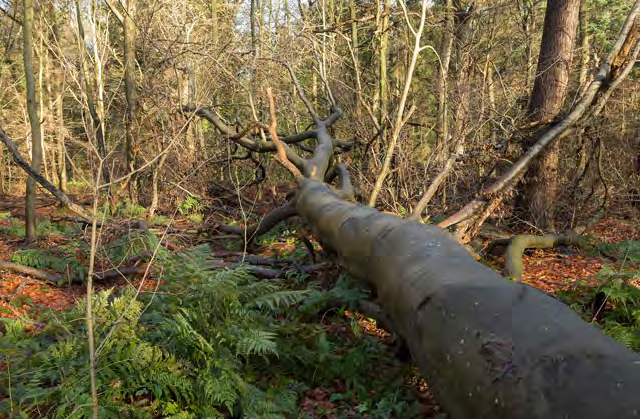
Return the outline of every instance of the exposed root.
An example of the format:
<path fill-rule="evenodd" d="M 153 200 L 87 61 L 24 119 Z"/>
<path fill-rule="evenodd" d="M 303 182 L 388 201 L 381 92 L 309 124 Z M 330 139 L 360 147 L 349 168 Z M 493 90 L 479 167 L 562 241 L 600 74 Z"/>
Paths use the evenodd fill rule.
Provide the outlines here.
<path fill-rule="evenodd" d="M 518 235 L 511 239 L 510 243 L 506 250 L 505 257 L 505 262 L 504 273 L 516 281 L 521 281 L 523 272 L 522 256 L 525 249 L 532 248 L 552 248 L 559 245 L 581 245 L 579 237 L 572 236 L 550 235 L 543 236 L 527 235 Z"/>

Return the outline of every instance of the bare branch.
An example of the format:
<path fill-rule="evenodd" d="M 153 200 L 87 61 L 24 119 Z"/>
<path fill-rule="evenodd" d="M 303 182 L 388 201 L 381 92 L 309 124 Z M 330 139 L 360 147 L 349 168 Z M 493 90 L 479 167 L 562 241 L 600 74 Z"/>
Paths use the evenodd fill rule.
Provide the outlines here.
<path fill-rule="evenodd" d="M 246 138 L 248 135 L 253 134 L 253 129 L 259 127 L 267 129 L 267 126 L 258 121 L 254 121 L 250 126 L 240 132 L 224 123 L 218 116 L 205 107 L 196 108 L 192 103 L 181 108 L 185 112 L 194 112 L 196 116 L 203 118 L 210 123 L 223 134 L 233 141 L 246 148 L 252 151 L 260 152 L 269 151 L 276 151 L 275 145 L 270 141 L 264 141 Z M 299 133 L 279 137 L 280 141 L 286 144 L 295 144 L 305 140 L 315 138 L 317 134 L 315 130 L 310 130 Z"/>
<path fill-rule="evenodd" d="M 297 211 L 292 203 L 289 203 L 277 208 L 265 216 L 261 221 L 254 225 L 249 227 L 232 226 L 226 225 L 221 225 L 217 227 L 220 231 L 236 235 L 246 236 L 248 242 L 268 232 L 280 222 L 284 220 L 292 217 L 298 214 Z"/>
<path fill-rule="evenodd" d="M 113 3 L 113 0 L 105 0 L 106 3 L 111 12 L 114 14 L 120 23 L 124 22 L 124 15 L 119 11 L 117 6 Z"/>
<path fill-rule="evenodd" d="M 58 285 L 63 279 L 62 275 L 49 273 L 40 269 L 35 268 L 26 266 L 8 261 L 0 260 L 0 269 L 5 270 L 9 270 L 25 274 L 44 281 L 50 284 L 54 285 Z"/>
<path fill-rule="evenodd" d="M 458 155 L 455 154 L 449 157 L 441 171 L 432 182 L 420 200 L 416 205 L 410 218 L 414 220 L 420 220 L 424 211 L 439 187 L 449 174 L 453 168 Z"/>
<path fill-rule="evenodd" d="M 15 16 L 16 14 L 14 10 L 14 14 L 10 14 L 8 10 L 7 10 L 2 7 L 0 7 L 0 12 L 4 15 L 10 19 L 15 23 L 16 23 L 21 26 L 22 26 L 22 21 Z"/>
<path fill-rule="evenodd" d="M 307 97 L 295 73 L 292 68 L 287 62 L 279 60 L 275 60 L 286 67 L 291 77 L 293 83 L 296 88 L 298 95 L 305 105 L 313 120 L 316 126 L 320 124 L 321 120 L 318 115 L 314 107 Z"/>
<path fill-rule="evenodd" d="M 275 111 L 275 101 L 273 95 L 272 90 L 269 86 L 267 89 L 267 94 L 269 101 L 271 123 L 268 128 L 269 132 L 277 150 L 277 159 L 296 179 L 302 176 L 300 171 L 289 159 L 283 144 L 279 139 L 277 133 L 277 121 Z"/>
<path fill-rule="evenodd" d="M 42 176 L 33 170 L 29 164 L 22 158 L 15 143 L 9 139 L 4 130 L 0 126 L 0 139 L 6 146 L 12 154 L 14 161 L 27 173 L 44 188 L 52 194 L 57 199 L 70 210 L 82 218 L 87 220 L 91 220 L 93 219 L 92 215 L 79 205 L 74 203 L 69 197 L 57 188 Z"/>

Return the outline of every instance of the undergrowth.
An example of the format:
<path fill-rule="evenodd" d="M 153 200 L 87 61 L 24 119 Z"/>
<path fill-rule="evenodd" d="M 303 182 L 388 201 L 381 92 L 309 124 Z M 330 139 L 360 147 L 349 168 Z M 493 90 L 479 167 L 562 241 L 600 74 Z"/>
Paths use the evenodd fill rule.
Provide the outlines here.
<path fill-rule="evenodd" d="M 592 322 L 602 328 L 605 333 L 617 340 L 634 351 L 640 351 L 640 269 L 640 241 L 627 240 L 619 243 L 601 243 L 596 248 L 601 254 L 615 260 L 615 264 L 609 263 L 605 264 L 597 275 L 598 286 L 591 288 L 560 292 L 560 297 L 584 317 L 586 321 Z"/>
<path fill-rule="evenodd" d="M 258 280 L 243 269 L 223 270 L 215 268 L 208 246 L 201 246 L 182 253 L 161 252 L 158 256 L 162 267 L 162 287 L 159 293 L 139 293 L 133 288 L 102 291 L 93 296 L 93 312 L 97 362 L 96 377 L 101 418 L 132 417 L 202 418 L 231 417 L 261 418 L 312 417 L 301 411 L 301 402 L 311 389 L 319 387 L 331 389 L 331 403 L 337 405 L 357 405 L 358 418 L 419 417 L 418 404 L 404 383 L 410 369 L 389 355 L 378 340 L 360 333 L 357 327 L 338 315 L 342 310 L 365 296 L 364 291 L 342 276 L 331 290 L 324 290 L 314 282 L 290 276 L 284 279 Z M 15 417 L 85 418 L 91 416 L 91 404 L 85 317 L 85 303 L 68 312 L 50 316 L 43 331 L 33 335 L 28 321 L 17 319 L 0 319 L 4 330 L 0 342 L 2 361 L 0 414 Z M 124 257 L 154 246 L 153 237 L 124 237 L 113 257 Z M 380 367 L 386 368 L 385 379 L 380 376 Z M 29 253 L 20 253 L 23 263 Z"/>

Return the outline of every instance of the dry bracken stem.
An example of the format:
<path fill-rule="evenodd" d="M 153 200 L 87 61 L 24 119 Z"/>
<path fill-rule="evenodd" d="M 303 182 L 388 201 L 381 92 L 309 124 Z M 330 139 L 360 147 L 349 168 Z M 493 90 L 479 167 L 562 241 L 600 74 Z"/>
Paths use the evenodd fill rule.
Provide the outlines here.
<path fill-rule="evenodd" d="M 276 147 L 277 151 L 277 160 L 296 178 L 303 176 L 300 171 L 288 158 L 284 147 L 277 134 L 277 124 L 275 112 L 275 102 L 271 88 L 269 86 L 266 91 L 269 101 L 270 114 L 271 122 L 268 129 L 271 136 L 272 140 Z"/>

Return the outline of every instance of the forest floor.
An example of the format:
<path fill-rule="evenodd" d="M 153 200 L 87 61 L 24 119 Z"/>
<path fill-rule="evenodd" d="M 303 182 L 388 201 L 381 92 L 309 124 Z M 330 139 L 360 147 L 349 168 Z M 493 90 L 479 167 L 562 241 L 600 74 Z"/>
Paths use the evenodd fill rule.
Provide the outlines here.
<path fill-rule="evenodd" d="M 526 252 L 523 258 L 523 282 L 552 294 L 585 286 L 598 285 L 598 274 L 605 263 L 620 264 L 619 260 L 606 260 L 600 255 L 593 255 L 575 248 L 569 252 L 549 249 Z M 23 274 L 5 270 L 0 272 L 0 317 L 31 319 L 39 319 L 46 312 L 67 310 L 79 303 L 85 295 L 86 287 L 83 283 L 56 286 Z M 61 234 L 55 229 L 51 229 L 49 235 L 45 232 L 35 244 L 25 247 L 19 220 L 23 218 L 21 199 L 9 199 L 0 199 L 0 259 L 10 260 L 15 252 L 36 248 L 45 249 L 55 249 L 74 244 L 68 235 Z M 300 406 L 308 418 L 321 417 L 331 418 L 346 417 L 374 417 L 359 409 L 362 400 L 342 400 L 331 395 L 345 393 L 346 382 L 337 380 L 334 387 L 310 388 Z M 348 340 L 359 339 L 348 325 L 356 321 L 363 333 L 374 337 L 387 345 L 389 356 L 394 357 L 398 352 L 388 332 L 378 327 L 374 321 L 357 312 L 342 311 L 342 320 L 331 320 L 328 329 Z M 640 240 L 640 224 L 629 221 L 607 219 L 597 224 L 589 233 L 595 240 L 606 243 L 618 243 L 625 240 Z M 437 417 L 439 409 L 430 394 L 424 381 L 415 374 L 404 383 L 413 389 L 416 398 L 422 406 L 421 417 Z M 281 255 L 295 247 L 295 240 L 275 240 L 268 245 L 252 250 L 262 257 Z M 38 214 L 41 220 L 60 220 L 61 212 L 49 198 L 41 197 L 38 203 Z M 186 236 L 186 231 L 197 229 L 197 225 L 183 217 L 172 222 L 170 240 Z M 123 278 L 96 282 L 96 290 L 129 285 L 140 286 L 140 279 L 134 277 L 130 279 Z M 225 248 L 226 240 L 208 239 L 215 251 L 234 253 Z M 152 278 L 144 283 L 142 287 L 151 293 L 160 288 L 158 282 Z M 503 258 L 489 258 L 487 263 L 499 272 L 502 268 Z M 384 380 L 384 373 L 373 366 L 372 373 L 378 375 L 377 380 Z M 86 262 L 86 256 L 78 252 L 77 256 L 81 262 Z M 33 332 L 38 333 L 38 322 L 34 322 Z M 86 231 L 78 230 L 79 234 L 87 236 Z M 336 274 L 332 271 L 324 274 Z"/>

